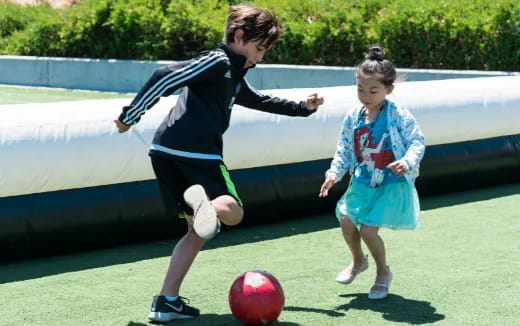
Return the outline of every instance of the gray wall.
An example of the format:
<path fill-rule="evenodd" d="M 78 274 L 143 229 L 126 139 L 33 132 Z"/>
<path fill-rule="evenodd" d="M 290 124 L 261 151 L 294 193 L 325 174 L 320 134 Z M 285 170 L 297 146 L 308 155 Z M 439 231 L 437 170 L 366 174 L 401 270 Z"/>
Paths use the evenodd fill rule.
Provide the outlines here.
<path fill-rule="evenodd" d="M 13 56 L 0 56 L 0 84 L 65 88 L 132 93 L 137 92 L 155 69 L 162 65 L 169 63 L 169 61 L 143 61 L 103 59 L 56 58 L 48 57 Z M 259 65 L 250 71 L 247 77 L 251 84 L 260 89 L 297 88 L 339 86 L 354 85 L 354 68 L 348 67 L 304 66 L 286 65 Z M 408 81 L 415 81 L 462 78 L 508 75 L 517 73 L 478 71 L 433 70 L 419 69 L 398 69 L 398 73 Z"/>

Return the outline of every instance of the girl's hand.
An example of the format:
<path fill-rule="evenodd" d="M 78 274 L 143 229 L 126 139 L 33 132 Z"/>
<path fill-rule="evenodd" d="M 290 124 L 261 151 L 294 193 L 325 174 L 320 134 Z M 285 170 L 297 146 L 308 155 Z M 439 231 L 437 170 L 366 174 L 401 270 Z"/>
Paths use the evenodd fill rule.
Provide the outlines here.
<path fill-rule="evenodd" d="M 333 186 L 336 180 L 336 176 L 333 174 L 329 174 L 326 178 L 324 182 L 321 187 L 319 195 L 320 198 L 327 197 L 329 189 Z"/>
<path fill-rule="evenodd" d="M 320 96 L 316 93 L 309 95 L 306 100 L 305 107 L 306 105 L 307 110 L 312 111 L 318 110 L 317 109 L 318 107 L 324 103 L 324 98 Z"/>
<path fill-rule="evenodd" d="M 119 133 L 123 133 L 129 130 L 130 128 L 130 126 L 124 124 L 120 121 L 117 119 L 113 121 L 115 123 Z"/>
<path fill-rule="evenodd" d="M 408 168 L 407 164 L 403 161 L 401 160 L 397 160 L 399 161 L 395 161 L 387 165 L 387 168 L 391 169 L 393 173 L 397 176 L 401 176 L 408 172 Z"/>

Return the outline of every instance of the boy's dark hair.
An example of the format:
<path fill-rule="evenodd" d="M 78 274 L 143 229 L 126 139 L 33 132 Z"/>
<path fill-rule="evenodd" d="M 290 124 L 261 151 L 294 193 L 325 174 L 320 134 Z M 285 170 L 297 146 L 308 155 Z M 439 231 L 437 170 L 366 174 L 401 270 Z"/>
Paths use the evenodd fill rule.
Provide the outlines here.
<path fill-rule="evenodd" d="M 369 49 L 369 53 L 366 55 L 364 60 L 357 66 L 356 73 L 357 76 L 370 76 L 377 79 L 381 83 L 386 86 L 392 86 L 396 78 L 396 69 L 394 64 L 390 60 L 384 59 L 384 51 L 382 46 L 376 45 L 372 45 Z"/>
<path fill-rule="evenodd" d="M 261 41 L 261 45 L 267 48 L 270 48 L 280 35 L 282 30 L 282 26 L 275 15 L 267 10 L 249 5 L 239 5 L 235 6 L 231 6 L 229 15 L 227 21 L 225 33 L 225 39 L 227 43 L 233 43 L 234 39 L 235 31 L 239 29 L 243 30 L 243 41 L 245 42 L 254 41 L 252 42 Z"/>

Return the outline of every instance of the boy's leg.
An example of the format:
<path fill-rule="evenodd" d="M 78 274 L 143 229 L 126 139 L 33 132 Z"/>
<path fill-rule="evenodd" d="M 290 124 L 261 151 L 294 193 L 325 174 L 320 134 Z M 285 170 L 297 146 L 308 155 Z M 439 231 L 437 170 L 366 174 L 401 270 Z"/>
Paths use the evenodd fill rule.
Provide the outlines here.
<path fill-rule="evenodd" d="M 173 250 L 168 268 L 160 294 L 168 296 L 178 296 L 182 282 L 197 255 L 204 245 L 205 241 L 199 237 L 194 233 L 192 227 L 188 224 L 188 231 L 177 243 Z"/>
<path fill-rule="evenodd" d="M 181 284 L 190 267 L 197 255 L 204 245 L 205 241 L 196 235 L 193 231 L 193 216 L 186 216 L 186 220 L 188 225 L 188 231 L 184 236 L 176 245 L 173 251 L 167 273 L 160 294 L 168 296 L 178 296 Z M 222 195 L 211 201 L 220 219 L 225 224 L 231 226 L 238 224 L 241 220 L 243 215 L 243 209 L 232 196 Z"/>
<path fill-rule="evenodd" d="M 239 224 L 242 220 L 244 212 L 243 208 L 239 204 L 236 199 L 231 196 L 227 195 L 223 195 L 216 198 L 211 202 L 215 210 L 220 221 L 224 224 L 229 226 L 233 226 Z"/>
<path fill-rule="evenodd" d="M 194 185 L 190 186 L 184 193 L 184 198 L 186 203 L 193 211 L 193 228 L 196 234 L 203 239 L 208 240 L 215 236 L 219 232 L 220 222 L 230 226 L 234 226 L 241 222 L 243 215 L 243 211 L 242 204 L 226 167 L 222 162 L 199 163 L 193 163 L 185 168 L 186 173 L 189 174 L 189 179 Z"/>
<path fill-rule="evenodd" d="M 160 322 L 168 322 L 174 319 L 179 319 L 195 317 L 199 315 L 199 310 L 193 307 L 188 306 L 181 296 L 179 296 L 179 290 L 183 280 L 195 258 L 205 242 L 195 235 L 191 227 L 189 219 L 187 217 L 188 227 L 188 231 L 177 243 L 174 248 L 160 294 L 154 296 L 151 309 L 148 318 L 153 321 Z M 186 208 L 181 204 L 184 202 L 182 196 L 185 188 L 188 183 L 178 166 L 175 162 L 161 157 L 152 157 L 152 166 L 157 177 L 162 198 L 168 214 L 172 216 L 177 216 L 177 213 Z"/>
<path fill-rule="evenodd" d="M 193 210 L 193 229 L 198 236 L 205 240 L 213 238 L 219 230 L 220 221 L 229 226 L 233 226 L 240 223 L 243 216 L 243 209 L 236 200 L 236 199 L 229 195 L 222 195 L 210 201 L 207 196 L 204 187 L 198 185 L 194 185 L 186 190 L 184 196 L 187 203 Z"/>
<path fill-rule="evenodd" d="M 151 310 L 149 314 L 149 319 L 153 321 L 162 322 L 168 322 L 175 319 L 193 318 L 199 315 L 199 309 L 187 305 L 183 298 L 179 296 L 180 287 L 186 275 L 197 255 L 204 245 L 205 241 L 196 235 L 192 230 L 190 217 L 187 217 L 188 229 L 187 233 L 179 240 L 173 250 L 167 272 L 165 276 L 162 288 L 159 295 L 154 296 Z M 177 299 L 169 301 L 173 297 Z"/>
<path fill-rule="evenodd" d="M 193 216 L 186 215 L 186 219 L 188 226 L 188 231 L 184 236 L 176 245 L 172 253 L 169 266 L 159 296 L 154 297 L 154 301 L 152 305 L 152 310 L 149 315 L 150 320 L 165 322 L 175 319 L 195 317 L 199 314 L 198 309 L 188 306 L 182 301 L 168 302 L 164 296 L 173 297 L 178 297 L 180 292 L 180 287 L 185 277 L 197 255 L 204 245 L 205 241 L 196 234 L 193 230 Z M 211 203 L 215 211 L 226 225 L 236 225 L 241 221 L 243 214 L 243 209 L 233 197 L 227 195 L 223 195 L 214 199 Z M 171 309 L 181 309 L 181 313 L 180 311 Z M 163 308 L 161 312 L 161 304 Z"/>
<path fill-rule="evenodd" d="M 186 203 L 193 211 L 193 230 L 202 240 L 208 240 L 214 237 L 218 232 L 220 228 L 220 223 L 217 217 L 217 213 L 206 193 L 204 187 L 198 184 L 191 186 L 184 192 L 184 199 Z"/>

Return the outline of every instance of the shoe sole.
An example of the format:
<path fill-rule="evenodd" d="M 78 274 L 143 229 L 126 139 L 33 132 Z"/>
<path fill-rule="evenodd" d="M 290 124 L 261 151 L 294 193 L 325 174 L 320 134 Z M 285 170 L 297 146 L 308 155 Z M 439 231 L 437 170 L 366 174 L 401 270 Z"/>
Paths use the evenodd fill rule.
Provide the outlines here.
<path fill-rule="evenodd" d="M 194 210 L 193 223 L 193 229 L 198 236 L 203 239 L 206 240 L 212 239 L 219 231 L 219 222 L 215 210 L 207 196 L 204 188 L 200 185 L 193 185 L 186 190 L 184 194 L 184 198 L 186 202 Z"/>
<path fill-rule="evenodd" d="M 195 316 L 181 314 L 179 313 L 169 312 L 171 313 L 163 312 L 150 312 L 148 316 L 148 319 L 155 322 L 162 322 L 164 323 L 169 322 L 174 320 L 185 319 L 194 318 Z"/>

